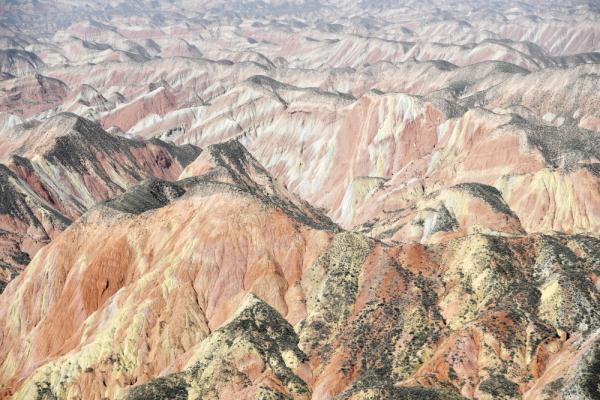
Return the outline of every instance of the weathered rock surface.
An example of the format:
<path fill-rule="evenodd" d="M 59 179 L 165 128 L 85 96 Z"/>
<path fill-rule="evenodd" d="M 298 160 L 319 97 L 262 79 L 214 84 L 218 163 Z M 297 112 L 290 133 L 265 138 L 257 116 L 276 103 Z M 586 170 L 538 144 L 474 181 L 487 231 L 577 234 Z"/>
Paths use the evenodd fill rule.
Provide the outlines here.
<path fill-rule="evenodd" d="M 134 399 L 373 400 L 377 399 L 592 400 L 600 398 L 600 45 L 600 12 L 595 1 L 565 0 L 507 2 L 303 0 L 235 1 L 139 0 L 127 2 L 12 0 L 0 5 L 0 399 L 79 400 Z"/>
<path fill-rule="evenodd" d="M 2 287 L 26 265 L 40 247 L 46 244 L 75 219 L 98 202 L 117 196 L 144 179 L 153 178 L 174 180 L 200 151 L 192 146 L 179 147 L 157 140 L 149 141 L 133 140 L 110 135 L 94 123 L 72 114 L 60 114 L 38 126 L 22 132 L 18 139 L 12 141 L 13 152 L 8 152 L 5 159 L 6 165 L 0 164 L 1 195 L 0 200 L 0 229 L 4 234 L 0 260 L 2 271 Z"/>
<path fill-rule="evenodd" d="M 247 295 L 229 321 L 215 332 L 195 350 L 192 360 L 188 361 L 189 367 L 182 372 L 165 376 L 134 388 L 124 397 L 130 400 L 154 398 L 187 399 L 232 398 L 271 398 L 290 397 L 300 399 L 310 399 L 310 390 L 304 379 L 311 379 L 308 358 L 298 347 L 298 337 L 293 328 L 277 311 L 253 295 Z"/>
<path fill-rule="evenodd" d="M 38 195 L 22 180 L 6 167 L 0 163 L 0 293 L 7 283 L 15 277 L 28 263 L 37 250 L 47 243 L 56 235 L 67 227 L 71 221 Z"/>
<path fill-rule="evenodd" d="M 600 240 L 592 236 L 525 236 L 518 225 L 505 237 L 494 232 L 474 232 L 429 245 L 409 244 L 389 246 L 360 234 L 330 229 L 289 210 L 290 202 L 273 200 L 260 191 L 264 175 L 245 170 L 254 163 L 235 141 L 205 150 L 203 174 L 173 183 L 147 182 L 116 199 L 92 209 L 37 254 L 28 268 L 0 295 L 3 347 L 1 368 L 4 394 L 13 393 L 13 398 L 120 398 L 204 398 L 219 397 L 350 398 L 428 396 L 432 398 L 518 398 L 535 393 L 584 393 L 582 398 L 594 398 L 585 383 L 594 359 L 600 321 L 593 311 L 598 305 L 597 287 Z M 495 189 L 465 184 L 451 190 L 479 199 L 492 211 L 516 220 Z M 560 390 L 554 389 L 555 363 L 572 365 L 573 372 Z M 460 229 L 462 216 L 445 200 L 447 215 L 452 210 L 457 217 L 438 226 Z M 239 165 L 237 172 L 226 176 L 223 165 Z M 33 291 L 45 302 L 27 300 Z M 11 346 L 17 340 L 27 345 Z M 582 358 L 565 356 L 576 353 Z"/>
<path fill-rule="evenodd" d="M 176 179 L 186 165 L 190 163 L 199 153 L 198 149 L 192 146 L 178 147 L 158 140 L 146 141 L 127 139 L 107 133 L 97 124 L 72 114 L 60 114 L 23 135 L 25 139 L 19 148 L 14 151 L 7 165 L 39 194 L 69 216 L 77 216 L 98 202 L 116 196 L 145 178 L 152 177 L 171 180 Z M 64 177 L 60 182 L 56 182 L 55 176 Z"/>

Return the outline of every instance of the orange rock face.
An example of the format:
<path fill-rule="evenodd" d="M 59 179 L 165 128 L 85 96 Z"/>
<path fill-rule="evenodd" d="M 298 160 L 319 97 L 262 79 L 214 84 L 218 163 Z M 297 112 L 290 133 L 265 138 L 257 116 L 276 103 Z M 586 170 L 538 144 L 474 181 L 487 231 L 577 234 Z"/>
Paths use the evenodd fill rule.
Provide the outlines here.
<path fill-rule="evenodd" d="M 146 178 L 153 177 L 167 179 L 175 179 L 187 164 L 198 154 L 198 150 L 192 146 L 180 148 L 157 140 L 148 142 L 124 139 L 110 135 L 92 122 L 71 114 L 61 114 L 39 126 L 24 132 L 18 147 L 7 155 L 7 167 L 0 163 L 2 180 L 2 207 L 0 211 L 0 229 L 10 238 L 5 244 L 10 247 L 0 252 L 3 286 L 15 275 L 14 271 L 22 269 L 41 246 L 47 243 L 81 214 L 98 202 L 112 198 Z"/>
<path fill-rule="evenodd" d="M 69 400 L 282 400 L 432 399 L 437 400 L 594 400 L 600 397 L 600 55 L 597 5 L 583 1 L 463 2 L 292 1 L 236 2 L 226 1 L 40 2 L 9 1 L 0 3 L 0 399 Z"/>

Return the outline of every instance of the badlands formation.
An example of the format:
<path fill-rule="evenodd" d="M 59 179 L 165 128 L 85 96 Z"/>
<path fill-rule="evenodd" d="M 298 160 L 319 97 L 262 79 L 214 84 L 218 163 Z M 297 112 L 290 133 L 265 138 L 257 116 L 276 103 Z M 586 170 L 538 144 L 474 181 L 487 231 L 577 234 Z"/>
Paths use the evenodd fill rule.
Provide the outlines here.
<path fill-rule="evenodd" d="M 308 0 L 231 1 L 143 0 L 8 0 L 0 2 L 0 399 L 79 400 L 213 399 L 300 400 L 421 399 L 600 400 L 600 4 L 593 0 L 462 1 Z"/>

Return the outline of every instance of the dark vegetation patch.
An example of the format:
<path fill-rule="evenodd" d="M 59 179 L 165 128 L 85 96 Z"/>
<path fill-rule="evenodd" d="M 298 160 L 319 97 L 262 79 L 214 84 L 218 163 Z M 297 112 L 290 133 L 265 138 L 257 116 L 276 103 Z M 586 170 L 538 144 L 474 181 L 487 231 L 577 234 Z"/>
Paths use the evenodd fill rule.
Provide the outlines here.
<path fill-rule="evenodd" d="M 147 211 L 163 207 L 175 199 L 185 194 L 185 189 L 176 183 L 155 179 L 150 179 L 128 191 L 122 195 L 104 203 L 107 206 L 120 211 L 132 214 L 140 214 Z"/>
<path fill-rule="evenodd" d="M 509 380 L 503 375 L 493 375 L 483 381 L 479 386 L 479 390 L 483 392 L 491 394 L 496 399 L 509 399 L 519 397 L 519 385 Z"/>
<path fill-rule="evenodd" d="M 506 214 L 513 215 L 512 211 L 505 202 L 499 190 L 492 186 L 478 183 L 462 183 L 451 187 L 454 189 L 465 191 L 472 196 L 481 199 L 491 206 L 494 210 Z"/>
<path fill-rule="evenodd" d="M 132 388 L 128 394 L 127 400 L 187 400 L 188 396 L 188 384 L 185 380 L 183 372 L 154 379 L 142 385 Z"/>

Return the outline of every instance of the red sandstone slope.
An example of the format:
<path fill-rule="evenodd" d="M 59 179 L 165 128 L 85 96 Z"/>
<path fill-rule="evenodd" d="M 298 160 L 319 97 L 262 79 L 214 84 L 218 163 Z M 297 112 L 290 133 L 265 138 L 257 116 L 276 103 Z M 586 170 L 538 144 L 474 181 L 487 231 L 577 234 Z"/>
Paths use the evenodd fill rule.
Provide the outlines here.
<path fill-rule="evenodd" d="M 195 147 L 188 146 L 180 148 L 157 140 L 147 141 L 127 139 L 109 134 L 97 124 L 72 114 L 61 114 L 50 119 L 43 124 L 23 134 L 24 139 L 19 148 L 13 151 L 7 165 L 24 180 L 29 183 L 33 190 L 67 215 L 71 217 L 79 215 L 99 201 L 114 197 L 145 178 L 152 177 L 170 180 L 177 178 L 185 166 L 193 160 L 199 152 Z M 55 177 L 62 177 L 58 182 Z"/>
<path fill-rule="evenodd" d="M 157 396 L 252 398 L 259 393 L 275 393 L 292 398 L 362 398 L 407 395 L 492 398 L 497 391 L 509 399 L 554 383 L 557 371 L 548 367 L 569 353 L 587 354 L 566 360 L 572 371 L 563 376 L 564 392 L 586 393 L 587 374 L 594 366 L 598 317 L 592 311 L 598 302 L 594 287 L 599 241 L 589 236 L 552 237 L 518 235 L 509 239 L 477 233 L 429 247 L 413 244 L 390 247 L 358 234 L 320 228 L 314 220 L 250 189 L 251 171 L 247 182 L 221 183 L 222 165 L 176 183 L 150 182 L 90 211 L 39 253 L 28 268 L 1 296 L 3 350 L 1 367 L 4 390 L 20 399 L 44 396 L 96 398 L 142 398 L 150 392 Z M 26 337 L 26 346 L 9 345 Z M 225 166 L 243 160 L 229 158 Z"/>
<path fill-rule="evenodd" d="M 261 77 L 255 77 L 224 94 L 207 107 L 196 124 L 176 137 L 177 142 L 193 142 L 202 145 L 240 136 L 241 140 L 262 163 L 290 188 L 314 204 L 327 209 L 332 218 L 348 227 L 382 218 L 387 212 L 415 207 L 421 198 L 449 185 L 472 182 L 495 186 L 512 199 L 511 190 L 539 191 L 537 187 L 510 188 L 511 184 L 520 185 L 520 181 L 510 178 L 516 174 L 539 174 L 547 169 L 558 168 L 565 170 L 584 169 L 599 161 L 598 133 L 576 127 L 573 121 L 557 127 L 502 110 L 494 112 L 478 107 L 467 111 L 453 100 L 441 99 L 436 96 L 421 97 L 402 94 L 370 92 L 355 100 L 338 95 L 307 88 L 298 88 Z M 538 216 L 528 215 L 526 207 L 518 206 L 516 212 L 529 231 L 597 232 L 598 214 L 595 191 L 585 195 L 587 185 L 575 175 L 562 172 L 575 195 L 567 203 L 557 197 L 550 198 L 541 209 L 578 209 L 571 221 L 557 225 L 538 224 Z M 597 185 L 597 174 L 583 172 L 592 185 Z M 548 104 L 557 100 L 552 96 L 546 96 Z"/>
<path fill-rule="evenodd" d="M 185 166 L 191 162 L 199 152 L 192 146 L 180 148 L 157 140 L 151 141 L 129 140 L 113 136 L 105 132 L 96 124 L 71 114 L 61 114 L 36 127 L 22 131 L 18 141 L 11 141 L 14 149 L 2 165 L 2 197 L 0 201 L 0 229 L 3 233 L 2 251 L 0 252 L 2 273 L 1 283 L 5 285 L 27 264 L 36 251 L 70 223 L 70 219 L 74 219 L 98 202 L 114 197 L 143 180 L 152 177 L 172 180 L 177 178 Z"/>
<path fill-rule="evenodd" d="M 63 230 L 70 224 L 70 220 L 53 207 L 47 201 L 40 197 L 21 179 L 6 167 L 0 163 L 0 291 L 4 289 L 5 285 L 20 272 L 39 248 L 46 244 L 59 232 Z"/>
<path fill-rule="evenodd" d="M 164 192 L 167 197 L 156 196 L 165 200 L 149 207 L 135 203 L 138 197 L 134 191 L 115 201 L 110 202 L 90 212 L 70 229 L 64 232 L 65 246 L 78 236 L 89 244 L 89 251 L 99 254 L 109 254 L 104 251 L 112 247 L 111 253 L 116 255 L 112 242 L 118 235 L 120 220 L 128 226 L 123 232 L 132 239 L 147 229 L 139 222 L 156 218 L 158 225 L 167 219 L 171 222 L 148 237 L 146 233 L 139 244 L 143 249 L 170 237 L 163 229 L 173 230 L 173 242 L 160 245 L 163 249 L 156 254 L 155 260 L 164 260 L 168 252 L 174 251 L 173 256 L 177 259 L 183 259 L 196 253 L 198 249 L 193 246 L 185 246 L 183 242 L 194 236 L 203 237 L 207 235 L 213 236 L 217 246 L 223 246 L 226 233 L 230 228 L 224 223 L 229 217 L 240 218 L 235 224 L 236 228 L 230 244 L 211 255 L 212 261 L 205 259 L 189 264 L 189 274 L 198 267 L 214 276 L 212 283 L 203 279 L 197 282 L 200 286 L 189 285 L 189 289 L 197 294 L 192 299 L 183 294 L 182 300 L 197 309 L 199 318 L 206 327 L 204 334 L 196 330 L 196 324 L 189 326 L 190 341 L 181 348 L 157 364 L 148 359 L 153 365 L 153 372 L 148 371 L 148 378 L 166 368 L 185 352 L 186 348 L 196 343 L 228 318 L 228 309 L 236 308 L 236 298 L 240 298 L 242 292 L 238 293 L 242 288 L 247 287 L 262 297 L 271 299 L 278 304 L 279 310 L 290 316 L 296 314 L 299 319 L 303 312 L 302 300 L 298 298 L 300 288 L 297 284 L 293 285 L 303 268 L 310 260 L 316 249 L 326 245 L 328 233 L 306 228 L 300 221 L 301 214 L 276 205 L 276 198 L 271 201 L 246 186 L 237 186 L 212 180 L 213 173 L 208 172 L 205 178 L 189 178 L 171 187 L 165 183 L 158 186 L 166 185 Z M 105 270 L 100 260 L 100 268 L 93 274 L 101 274 L 94 277 L 90 276 L 90 284 L 94 285 L 99 277 L 110 270 L 117 272 L 120 277 L 114 282 L 108 277 L 108 291 L 98 288 L 98 298 L 89 298 L 91 302 L 80 311 L 73 310 L 67 314 L 75 317 L 69 323 L 47 320 L 35 329 L 48 329 L 53 330 L 52 326 L 73 327 L 77 326 L 97 309 L 106 305 L 105 301 L 120 288 L 133 284 L 130 288 L 144 297 L 151 293 L 155 293 L 160 304 L 161 290 L 148 290 L 154 286 L 154 279 L 148 282 L 146 287 L 138 273 L 131 270 L 131 275 L 120 268 Z M 59 349 L 64 348 L 63 334 L 49 335 L 40 331 L 41 337 L 55 337 L 58 341 L 51 340 L 45 350 L 32 348 L 30 361 L 23 360 L 23 368 L 29 363 L 62 353 Z M 73 280 L 64 275 L 55 287 L 59 290 L 52 296 L 58 303 L 51 302 L 50 307 L 58 307 L 62 296 L 67 302 L 69 284 L 76 285 L 71 288 L 87 298 L 89 290 L 80 286 L 80 278 Z M 180 335 L 185 332 L 186 321 L 190 317 L 182 315 L 181 325 L 164 326 L 156 338 L 166 345 L 172 339 L 180 343 Z M 101 240 L 107 247 L 100 249 L 85 238 L 87 229 L 94 226 L 98 229 L 94 235 L 104 232 L 106 236 Z M 129 249 L 128 240 L 124 235 L 120 240 L 124 246 L 123 250 L 130 255 L 125 257 L 117 256 L 126 265 L 136 257 Z M 235 265 L 245 265 L 249 273 L 246 277 L 233 270 L 221 269 L 220 265 L 229 264 Z M 281 284 L 279 292 L 272 292 L 271 288 L 272 279 L 277 279 Z M 265 226 L 270 224 L 274 227 L 264 232 L 254 230 L 253 226 Z M 191 310 L 182 304 L 168 313 L 171 314 L 177 310 L 187 313 Z M 68 276 L 72 265 L 70 260 L 65 259 L 64 271 Z M 20 283 L 13 283 L 4 296 L 10 298 L 10 288 L 22 287 Z M 262 243 L 263 250 L 251 248 L 250 243 L 253 247 L 258 243 Z M 170 265 L 163 263 L 164 273 L 169 273 Z M 272 273 L 264 270 L 267 265 L 272 265 Z M 5 378 L 16 371 L 6 370 Z M 159 272 L 139 270 L 142 274 Z M 235 212 L 237 208 L 245 210 L 243 214 Z M 197 244 L 203 246 L 209 245 L 203 240 Z M 225 285 L 219 290 L 212 290 L 218 285 Z M 80 347 L 78 343 L 73 343 L 73 350 Z M 81 271 L 85 276 L 87 267 L 83 266 Z M 169 200 L 181 196 L 170 205 Z M 150 193 L 157 194 L 157 189 L 150 189 Z M 165 206 L 155 211 L 151 209 L 158 206 Z M 284 265 L 287 271 L 279 270 Z M 197 232 L 198 227 L 205 233 Z M 248 256 L 251 264 L 246 264 Z M 38 257 L 45 257 L 41 252 Z M 33 272 L 35 268 L 26 269 Z M 52 244 L 59 245 L 57 240 Z M 189 227 L 182 231 L 183 226 Z M 306 240 L 313 244 L 307 245 Z M 73 303 L 74 308 L 80 307 Z M 285 298 L 289 298 L 288 305 Z"/>
<path fill-rule="evenodd" d="M 58 106 L 65 99 L 68 88 L 65 83 L 57 79 L 37 74 L 32 76 L 27 76 L 20 78 L 16 78 L 6 81 L 0 82 L 0 111 L 13 113 L 28 118 Z"/>
<path fill-rule="evenodd" d="M 0 399 L 236 399 L 371 399 L 592 400 L 599 398 L 600 332 L 600 97 L 599 7 L 586 0 L 501 2 L 305 0 L 234 1 L 142 0 L 123 2 L 12 0 L 0 3 L 0 292 L 0 351 Z"/>

